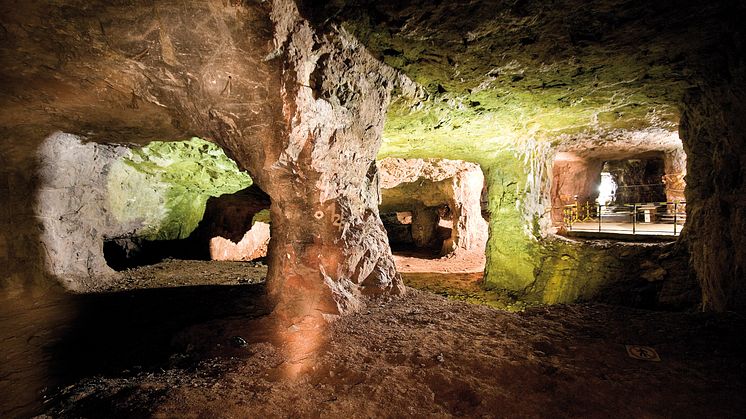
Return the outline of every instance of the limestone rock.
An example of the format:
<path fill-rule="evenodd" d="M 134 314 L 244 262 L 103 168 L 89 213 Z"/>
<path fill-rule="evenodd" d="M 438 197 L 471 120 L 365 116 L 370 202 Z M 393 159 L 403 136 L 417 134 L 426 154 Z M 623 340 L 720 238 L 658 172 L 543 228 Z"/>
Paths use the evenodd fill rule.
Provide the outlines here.
<path fill-rule="evenodd" d="M 746 67 L 741 60 L 734 60 L 730 69 L 727 62 L 720 63 L 724 68 L 729 68 L 728 76 L 717 73 L 708 76 L 708 81 L 699 89 L 694 89 L 685 97 L 681 125 L 681 133 L 687 155 L 687 178 L 686 200 L 687 224 L 684 232 L 689 242 L 692 265 L 701 284 L 704 308 L 711 310 L 746 310 L 746 219 L 746 178 L 743 171 L 746 166 L 746 110 Z M 743 45 L 738 49 L 724 53 L 724 57 L 742 57 L 745 51 Z"/>
<path fill-rule="evenodd" d="M 210 240 L 210 255 L 212 260 L 225 261 L 248 261 L 267 256 L 267 249 L 270 239 L 270 224 L 262 222 L 256 222 L 249 231 L 247 231 L 241 240 L 237 243 L 225 238 L 219 236 L 215 237 Z"/>
<path fill-rule="evenodd" d="M 294 1 L 185 3 L 171 0 L 149 4 L 94 1 L 81 8 L 72 0 L 3 7 L 3 38 L 0 102 L 4 110 L 0 127 L 11 148 L 2 155 L 4 185 L 28 186 L 27 192 L 3 212 L 3 226 L 15 218 L 25 237 L 6 252 L 13 261 L 8 277 L 22 276 L 45 258 L 33 211 L 27 211 L 36 205 L 36 151 L 48 134 L 57 130 L 83 135 L 91 142 L 138 143 L 198 136 L 220 144 L 272 199 L 273 232 L 269 253 L 268 291 L 277 303 L 277 311 L 287 316 L 335 315 L 357 309 L 359 294 L 398 293 L 404 289 L 395 267 L 378 214 L 377 172 L 374 160 L 380 145 L 385 113 L 393 89 L 412 90 L 413 83 L 369 54 L 362 45 L 342 28 L 331 24 L 316 27 L 300 14 Z M 84 243 L 75 259 L 87 259 L 93 243 Z M 33 80 L 48 80 L 32 88 Z"/>
<path fill-rule="evenodd" d="M 435 239 L 439 217 L 437 210 L 442 209 L 452 224 L 450 237 L 443 242 L 440 255 L 463 251 L 483 251 L 487 238 L 487 222 L 482 218 L 481 207 L 481 196 L 484 185 L 484 177 L 481 170 L 477 164 L 457 160 L 437 159 L 409 159 L 387 158 L 377 162 L 380 171 L 381 203 L 381 212 L 412 211 L 412 237 L 416 246 L 425 247 Z"/>

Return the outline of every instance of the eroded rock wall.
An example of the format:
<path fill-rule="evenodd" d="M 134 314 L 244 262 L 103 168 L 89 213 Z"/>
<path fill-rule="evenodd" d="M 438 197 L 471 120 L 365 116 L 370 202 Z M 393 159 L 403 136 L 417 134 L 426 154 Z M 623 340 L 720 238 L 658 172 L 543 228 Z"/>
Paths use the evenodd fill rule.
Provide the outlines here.
<path fill-rule="evenodd" d="M 686 199 L 687 221 L 686 231 L 691 250 L 691 263 L 702 286 L 704 309 L 746 311 L 746 173 L 746 117 L 746 68 L 742 59 L 745 53 L 744 44 L 740 42 L 717 62 L 721 67 L 709 73 L 701 87 L 692 90 L 685 96 L 680 130 L 687 155 Z"/>
<path fill-rule="evenodd" d="M 197 141 L 171 143 L 157 153 L 149 154 L 152 150 L 87 142 L 80 136 L 58 132 L 43 140 L 35 157 L 38 174 L 36 191 L 27 216 L 36 222 L 31 229 L 37 233 L 30 241 L 42 249 L 42 258 L 30 262 L 58 279 L 68 290 L 83 291 L 109 279 L 114 273 L 105 260 L 104 241 L 109 239 L 136 240 L 167 240 L 184 239 L 192 232 L 202 217 L 205 202 L 211 193 L 231 192 L 252 182 L 245 173 L 238 172 L 236 166 L 213 144 Z M 4 233 L 12 238 L 15 229 L 12 222 Z M 29 194 L 24 190 L 14 190 L 8 194 Z M 141 156 L 150 155 L 147 159 L 133 159 L 133 153 Z"/>
<path fill-rule="evenodd" d="M 553 166 L 554 150 L 535 144 L 530 150 L 507 150 L 492 161 L 488 171 L 490 220 L 490 235 L 487 250 L 488 256 L 484 286 L 510 290 L 523 300 L 554 304 L 588 300 L 601 300 L 606 302 L 652 308 L 680 308 L 696 306 L 699 301 L 699 287 L 687 263 L 689 255 L 685 239 L 673 244 L 612 243 L 603 241 L 571 240 L 551 234 L 548 221 L 551 210 L 550 195 L 551 173 L 555 173 Z M 584 172 L 585 164 L 578 165 Z"/>
<path fill-rule="evenodd" d="M 558 153 L 553 165 L 551 194 L 552 212 L 552 222 L 557 223 L 562 223 L 564 206 L 575 203 L 584 204 L 589 202 L 593 204 L 598 196 L 598 188 L 603 162 L 598 159 L 578 157 L 570 153 Z"/>
<path fill-rule="evenodd" d="M 274 47 L 281 67 L 281 93 L 284 137 L 277 141 L 267 137 L 262 143 L 264 157 L 260 185 L 272 198 L 272 236 L 269 253 L 268 291 L 278 302 L 278 315 L 292 319 L 312 314 L 333 315 L 354 311 L 359 307 L 358 295 L 403 292 L 402 280 L 396 272 L 384 229 L 378 214 L 378 173 L 374 160 L 380 144 L 385 112 L 393 87 L 402 81 L 396 73 L 376 60 L 350 35 L 340 28 L 332 26 L 319 31 L 300 15 L 294 1 L 277 0 L 272 3 L 271 17 L 275 27 Z"/>
<path fill-rule="evenodd" d="M 686 173 L 687 157 L 683 147 L 670 150 L 665 152 L 664 157 L 664 169 L 665 173 L 663 179 L 665 186 L 666 202 L 681 202 L 685 201 L 686 177 Z"/>
<path fill-rule="evenodd" d="M 695 277 L 688 266 L 688 253 L 684 244 L 628 243 L 599 240 L 578 241 L 552 235 L 544 239 L 537 248 L 537 262 L 534 281 L 525 291 L 524 299 L 550 304 L 592 300 L 635 307 L 678 309 L 695 307 L 700 301 L 700 289 Z"/>
<path fill-rule="evenodd" d="M 141 222 L 120 223 L 109 209 L 107 192 L 108 174 L 112 166 L 130 151 L 126 147 L 101 145 L 95 143 L 83 144 L 80 138 L 71 134 L 57 133 L 49 137 L 40 148 L 39 161 L 40 184 L 35 212 L 40 224 L 40 244 L 45 251 L 46 270 L 60 279 L 67 289 L 84 290 L 91 281 L 106 281 L 106 277 L 114 273 L 105 261 L 103 253 L 103 237 L 115 237 L 133 232 L 142 226 Z"/>
<path fill-rule="evenodd" d="M 660 202 L 666 199 L 665 186 L 663 182 L 664 174 L 664 161 L 659 158 L 632 158 L 634 159 L 615 160 L 606 162 L 605 166 L 617 186 L 615 201 L 616 205 L 650 202 Z"/>

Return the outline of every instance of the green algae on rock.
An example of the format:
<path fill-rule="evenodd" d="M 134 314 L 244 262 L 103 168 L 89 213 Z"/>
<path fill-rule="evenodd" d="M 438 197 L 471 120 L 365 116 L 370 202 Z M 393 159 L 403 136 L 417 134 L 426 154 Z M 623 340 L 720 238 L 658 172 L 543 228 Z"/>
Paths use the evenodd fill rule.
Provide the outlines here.
<path fill-rule="evenodd" d="M 206 202 L 209 197 L 235 192 L 250 186 L 252 181 L 248 174 L 240 170 L 234 162 L 216 145 L 197 137 L 187 141 L 175 142 L 156 141 L 144 147 L 132 150 L 113 164 L 108 176 L 107 195 L 110 209 L 120 223 L 141 223 L 135 234 L 149 240 L 184 239 L 196 228 L 204 213 Z"/>

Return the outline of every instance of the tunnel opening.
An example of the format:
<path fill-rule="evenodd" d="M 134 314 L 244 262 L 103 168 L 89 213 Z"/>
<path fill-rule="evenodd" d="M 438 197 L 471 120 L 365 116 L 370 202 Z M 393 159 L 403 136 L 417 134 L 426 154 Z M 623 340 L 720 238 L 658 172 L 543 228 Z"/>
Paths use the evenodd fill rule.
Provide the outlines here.
<path fill-rule="evenodd" d="M 451 237 L 453 223 L 450 207 L 445 203 L 439 206 L 431 207 L 422 206 L 415 202 L 412 207 L 402 207 L 390 212 L 381 213 L 381 218 L 388 237 L 391 249 L 394 254 L 405 255 L 426 259 L 436 259 L 449 254 L 443 254 L 445 242 Z"/>
<path fill-rule="evenodd" d="M 153 141 L 139 147 L 91 142 L 72 134 L 56 133 L 46 138 L 39 154 L 44 170 L 39 191 L 39 218 L 43 224 L 42 242 L 48 252 L 47 267 L 50 274 L 65 278 L 65 286 L 78 291 L 126 285 L 118 272 L 156 264 L 169 259 L 187 261 L 246 261 L 265 257 L 269 232 L 269 197 L 254 184 L 248 173 L 244 171 L 216 144 L 196 137 L 181 141 Z M 157 274 L 147 286 L 158 286 Z M 255 237 L 259 232 L 264 234 L 260 240 Z M 204 277 L 203 282 L 211 282 L 211 277 Z M 263 246 L 264 252 L 255 251 Z"/>
<path fill-rule="evenodd" d="M 607 238 L 623 240 L 637 239 L 637 235 L 647 239 L 674 240 L 681 232 L 686 221 L 685 180 L 685 156 L 682 149 L 663 151 L 654 150 L 644 153 L 588 156 L 564 152 L 558 153 L 554 161 L 551 191 L 552 201 L 552 221 L 561 234 L 579 237 L 595 237 L 599 234 Z"/>
<path fill-rule="evenodd" d="M 387 158 L 379 162 L 381 185 L 381 200 L 379 211 L 398 270 L 406 274 L 421 273 L 474 273 L 482 275 L 485 265 L 485 248 L 488 232 L 487 224 L 483 216 L 484 177 L 478 165 L 460 160 L 432 159 L 403 159 Z"/>
<path fill-rule="evenodd" d="M 132 234 L 120 237 L 105 239 L 103 245 L 104 258 L 109 266 L 116 271 L 122 271 L 157 264 L 167 259 L 190 261 L 205 261 L 254 262 L 266 265 L 267 247 L 270 235 L 269 196 L 255 184 L 236 192 L 209 197 L 206 203 L 204 214 L 197 226 L 186 238 L 180 239 L 149 240 Z"/>

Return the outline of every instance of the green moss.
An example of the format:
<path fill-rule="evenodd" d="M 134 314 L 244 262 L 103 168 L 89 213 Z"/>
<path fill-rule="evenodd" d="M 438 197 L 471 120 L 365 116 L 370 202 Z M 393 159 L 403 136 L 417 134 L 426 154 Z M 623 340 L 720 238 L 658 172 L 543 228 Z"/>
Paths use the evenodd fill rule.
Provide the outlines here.
<path fill-rule="evenodd" d="M 235 192 L 251 185 L 252 181 L 248 174 L 239 170 L 236 164 L 217 145 L 198 138 L 193 138 L 187 141 L 173 142 L 155 141 L 144 147 L 132 150 L 111 166 L 108 179 L 108 197 L 109 209 L 118 222 L 137 225 L 136 235 L 149 240 L 160 240 L 186 238 L 197 226 L 204 214 L 206 202 L 209 197 Z"/>

